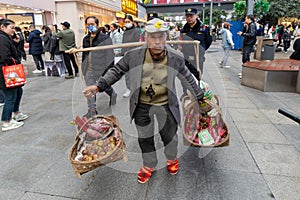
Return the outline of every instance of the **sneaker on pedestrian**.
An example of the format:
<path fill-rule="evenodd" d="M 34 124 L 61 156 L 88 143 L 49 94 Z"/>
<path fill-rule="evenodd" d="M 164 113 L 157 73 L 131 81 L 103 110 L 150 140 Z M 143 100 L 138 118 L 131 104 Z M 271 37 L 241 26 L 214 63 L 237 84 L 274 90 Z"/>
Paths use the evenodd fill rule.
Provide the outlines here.
<path fill-rule="evenodd" d="M 69 75 L 65 76 L 65 79 L 73 79 L 75 77 L 72 75 Z"/>
<path fill-rule="evenodd" d="M 179 165 L 178 160 L 179 159 L 176 159 L 172 160 L 167 160 L 167 168 L 170 174 L 172 175 L 176 175 L 178 172 Z"/>
<path fill-rule="evenodd" d="M 124 98 L 128 98 L 130 95 L 131 92 L 128 88 L 125 93 L 123 95 Z"/>
<path fill-rule="evenodd" d="M 13 120 L 9 120 L 11 121 L 7 123 L 8 122 L 4 122 L 2 125 L 2 131 L 7 131 L 15 129 L 20 127 L 24 125 L 24 122 L 16 122 L 16 121 L 12 119 Z"/>
<path fill-rule="evenodd" d="M 222 68 L 223 68 L 223 62 L 221 61 L 219 61 L 219 67 Z"/>
<path fill-rule="evenodd" d="M 230 68 L 230 66 L 226 65 L 222 67 L 226 68 Z"/>
<path fill-rule="evenodd" d="M 17 113 L 19 114 L 13 116 L 13 119 L 18 122 L 25 120 L 29 117 L 28 115 L 24 114 L 21 112 Z"/>
<path fill-rule="evenodd" d="M 242 77 L 242 73 L 239 73 L 238 75 L 241 80 Z"/>
<path fill-rule="evenodd" d="M 155 168 L 145 167 L 147 166 L 142 166 L 140 170 L 138 172 L 138 182 L 143 184 L 144 183 L 145 183 L 151 178 L 152 174 L 155 170 Z"/>
<path fill-rule="evenodd" d="M 109 105 L 112 106 L 110 105 L 115 105 L 116 104 L 117 94 L 114 90 L 111 96 L 110 95 L 110 100 Z"/>
<path fill-rule="evenodd" d="M 37 70 L 35 70 L 31 72 L 35 74 L 42 73 L 42 70 L 41 70 L 35 69 Z"/>

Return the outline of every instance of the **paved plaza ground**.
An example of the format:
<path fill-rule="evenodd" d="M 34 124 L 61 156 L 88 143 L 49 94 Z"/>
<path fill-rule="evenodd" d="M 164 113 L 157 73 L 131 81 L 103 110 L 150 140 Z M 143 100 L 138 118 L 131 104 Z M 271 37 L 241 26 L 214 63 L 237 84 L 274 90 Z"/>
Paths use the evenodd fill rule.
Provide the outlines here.
<path fill-rule="evenodd" d="M 125 91 L 125 83 L 124 78 L 113 86 L 118 94 L 116 106 L 108 107 L 109 99 L 106 94 L 98 94 L 98 110 L 105 115 L 113 114 L 118 118 L 124 137 L 127 148 L 128 162 L 122 160 L 99 168 L 83 175 L 81 179 L 76 176 L 68 159 L 68 154 L 75 138 L 75 127 L 69 123 L 77 115 L 82 116 L 86 111 L 86 101 L 81 92 L 83 88 L 82 80 L 78 77 L 67 81 L 62 77 L 48 77 L 32 74 L 34 66 L 30 55 L 24 64 L 28 69 L 29 73 L 27 83 L 24 88 L 21 111 L 30 116 L 23 127 L 12 131 L 0 132 L 0 200 L 68 200 L 72 199 L 93 200 L 110 200 L 115 199 L 138 200 L 148 200 L 219 199 L 243 199 L 264 200 L 268 199 L 287 200 L 300 200 L 300 125 L 276 112 L 280 108 L 284 108 L 300 115 L 300 94 L 281 92 L 264 92 L 241 85 L 241 81 L 237 75 L 241 70 L 241 51 L 233 51 L 228 63 L 232 68 L 219 68 L 218 63 L 223 54 L 219 40 L 207 50 L 203 78 L 210 86 L 214 92 L 220 96 L 222 109 L 231 135 L 231 146 L 213 149 L 188 147 L 183 145 L 181 129 L 178 130 L 179 140 L 179 158 L 180 166 L 179 173 L 175 176 L 168 174 L 165 164 L 162 145 L 159 136 L 155 136 L 159 159 L 158 167 L 152 178 L 145 184 L 138 184 L 136 173 L 142 164 L 141 156 L 134 124 L 130 124 L 128 109 L 128 99 L 121 97 Z M 287 54 L 280 52 L 276 52 L 275 58 L 289 57 L 291 50 Z M 181 89 L 178 83 L 179 98 Z"/>

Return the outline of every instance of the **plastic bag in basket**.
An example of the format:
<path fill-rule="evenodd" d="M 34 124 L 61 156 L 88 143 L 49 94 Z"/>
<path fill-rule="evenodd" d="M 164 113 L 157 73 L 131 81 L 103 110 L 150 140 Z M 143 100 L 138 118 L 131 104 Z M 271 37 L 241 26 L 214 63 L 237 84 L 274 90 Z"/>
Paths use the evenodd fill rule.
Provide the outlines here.
<path fill-rule="evenodd" d="M 229 143 L 229 133 L 225 122 L 223 118 L 221 109 L 219 105 L 219 98 L 211 92 L 207 83 L 200 81 L 200 87 L 205 91 L 204 100 L 201 104 L 197 101 L 192 101 L 188 98 L 184 99 L 182 103 L 184 112 L 183 131 L 184 141 L 186 145 L 200 147 L 210 147 L 227 146 Z"/>
<path fill-rule="evenodd" d="M 77 134 L 76 139 L 69 154 L 69 159 L 75 171 L 79 178 L 83 174 L 96 168 L 109 163 L 114 162 L 123 158 L 126 162 L 127 158 L 125 151 L 125 144 L 123 139 L 122 132 L 115 117 L 111 116 L 104 116 L 98 115 L 89 119 L 77 117 L 74 121 L 79 130 Z"/>

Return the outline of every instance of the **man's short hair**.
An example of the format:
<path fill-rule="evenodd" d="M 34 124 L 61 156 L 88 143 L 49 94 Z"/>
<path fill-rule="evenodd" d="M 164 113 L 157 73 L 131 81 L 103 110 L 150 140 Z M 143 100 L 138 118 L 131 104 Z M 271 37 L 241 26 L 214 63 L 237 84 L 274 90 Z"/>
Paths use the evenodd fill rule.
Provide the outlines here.
<path fill-rule="evenodd" d="M 249 20 L 250 18 L 253 23 L 254 21 L 254 16 L 252 15 L 248 15 L 246 16 Z"/>
<path fill-rule="evenodd" d="M 97 18 L 94 16 L 88 16 L 85 20 L 85 24 L 87 24 L 87 20 L 91 18 L 95 20 L 96 25 L 99 26 L 99 22 L 98 18 Z"/>

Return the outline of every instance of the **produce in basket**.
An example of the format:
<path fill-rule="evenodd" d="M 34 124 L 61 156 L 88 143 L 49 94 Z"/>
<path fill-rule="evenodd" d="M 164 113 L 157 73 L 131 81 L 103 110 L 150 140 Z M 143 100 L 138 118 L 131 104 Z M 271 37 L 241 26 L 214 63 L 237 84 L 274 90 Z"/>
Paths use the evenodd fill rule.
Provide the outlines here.
<path fill-rule="evenodd" d="M 111 136 L 104 139 L 94 140 L 91 142 L 85 142 L 84 144 L 78 152 L 76 157 L 75 160 L 82 161 L 87 161 L 98 160 L 112 153 L 112 152 L 119 142 L 118 138 L 114 135 Z"/>
<path fill-rule="evenodd" d="M 114 149 L 120 141 L 118 131 L 113 125 L 103 118 L 98 118 L 89 121 L 86 117 L 81 118 L 77 116 L 74 121 L 77 126 L 82 133 L 80 138 L 81 142 L 77 149 L 78 151 L 75 160 L 82 161 L 89 161 L 98 160 L 105 156 L 108 156 Z"/>

